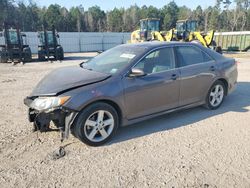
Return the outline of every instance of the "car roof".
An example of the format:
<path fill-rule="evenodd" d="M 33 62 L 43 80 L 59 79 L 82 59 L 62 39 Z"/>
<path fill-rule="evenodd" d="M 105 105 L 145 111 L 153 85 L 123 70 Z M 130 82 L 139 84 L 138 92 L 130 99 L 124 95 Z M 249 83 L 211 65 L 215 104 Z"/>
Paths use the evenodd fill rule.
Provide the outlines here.
<path fill-rule="evenodd" d="M 145 42 L 130 44 L 125 44 L 121 46 L 128 47 L 132 47 L 133 49 L 133 47 L 137 48 L 138 46 L 138 48 L 153 49 L 159 47 L 171 46 L 180 45 L 184 45 L 188 46 L 188 45 L 192 46 L 196 46 L 198 44 L 185 42 L 172 41 L 168 42 L 153 41 L 151 42 Z"/>
<path fill-rule="evenodd" d="M 214 51 L 209 48 L 206 48 L 200 44 L 197 43 L 187 42 L 172 41 L 168 42 L 157 41 L 154 41 L 150 42 L 145 42 L 130 44 L 124 44 L 120 46 L 131 48 L 142 48 L 148 51 L 161 47 L 167 47 L 182 46 L 195 46 L 201 49 L 207 53 L 215 59 L 221 59 L 225 58 L 224 56 Z"/>

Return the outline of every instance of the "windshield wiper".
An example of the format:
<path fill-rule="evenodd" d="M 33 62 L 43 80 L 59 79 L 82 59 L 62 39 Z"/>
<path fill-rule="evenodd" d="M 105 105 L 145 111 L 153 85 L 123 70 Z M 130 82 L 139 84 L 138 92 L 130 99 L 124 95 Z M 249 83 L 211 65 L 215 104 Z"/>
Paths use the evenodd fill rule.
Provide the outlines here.
<path fill-rule="evenodd" d="M 80 65 L 81 68 L 86 69 L 92 71 L 94 69 L 89 68 L 85 66 L 84 67 L 82 62 Z"/>
<path fill-rule="evenodd" d="M 85 69 L 92 71 L 94 69 L 83 67 Z"/>

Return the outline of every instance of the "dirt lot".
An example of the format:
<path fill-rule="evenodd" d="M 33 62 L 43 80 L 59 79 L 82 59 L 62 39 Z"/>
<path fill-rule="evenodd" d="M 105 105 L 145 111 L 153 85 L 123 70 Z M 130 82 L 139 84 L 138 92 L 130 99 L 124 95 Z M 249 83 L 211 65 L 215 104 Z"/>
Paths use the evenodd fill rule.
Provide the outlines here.
<path fill-rule="evenodd" d="M 30 63 L 23 66 L 19 65 L 14 67 L 9 64 L 0 64 L 0 187 L 111 187 L 224 187 L 250 187 L 250 59 L 239 58 L 239 81 L 237 90 L 227 98 L 221 108 L 215 111 L 210 111 L 200 107 L 159 117 L 148 121 L 120 129 L 114 139 L 106 145 L 101 147 L 88 147 L 72 136 L 65 142 L 66 156 L 57 160 L 53 159 L 52 154 L 60 145 L 59 134 L 55 132 L 35 134 L 31 132 L 32 127 L 27 118 L 27 108 L 23 105 L 23 100 L 42 77 L 50 71 L 58 67 L 78 64 L 83 59 L 87 59 L 94 54 L 77 54 L 61 63 L 57 62 Z"/>

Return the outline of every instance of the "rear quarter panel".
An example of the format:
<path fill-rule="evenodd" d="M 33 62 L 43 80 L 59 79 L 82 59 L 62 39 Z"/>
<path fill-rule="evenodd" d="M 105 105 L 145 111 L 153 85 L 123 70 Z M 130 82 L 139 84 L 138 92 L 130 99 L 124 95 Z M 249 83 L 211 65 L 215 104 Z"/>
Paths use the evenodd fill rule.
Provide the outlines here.
<path fill-rule="evenodd" d="M 236 88 L 238 73 L 237 69 L 237 65 L 235 59 L 229 58 L 226 58 L 219 60 L 217 63 L 218 70 L 220 71 L 220 77 L 226 80 L 227 80 L 228 84 L 228 94 L 229 94 Z"/>

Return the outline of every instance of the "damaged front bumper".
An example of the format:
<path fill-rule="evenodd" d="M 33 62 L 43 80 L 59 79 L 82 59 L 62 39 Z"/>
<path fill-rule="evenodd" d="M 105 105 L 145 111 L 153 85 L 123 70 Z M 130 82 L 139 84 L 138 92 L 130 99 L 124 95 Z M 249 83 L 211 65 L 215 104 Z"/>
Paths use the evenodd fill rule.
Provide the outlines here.
<path fill-rule="evenodd" d="M 52 121 L 59 130 L 60 130 L 61 134 L 61 141 L 68 138 L 70 133 L 70 129 L 77 115 L 77 112 L 69 109 L 67 109 L 62 106 L 56 108 L 51 110 L 51 109 L 47 111 L 39 111 L 35 109 L 31 108 L 31 103 L 32 103 L 34 99 L 29 97 L 28 97 L 24 99 L 24 104 L 28 106 L 29 107 L 28 114 L 28 118 L 30 122 L 33 122 L 34 130 L 34 131 L 38 131 L 45 132 L 54 130 L 50 128 L 50 124 Z"/>

